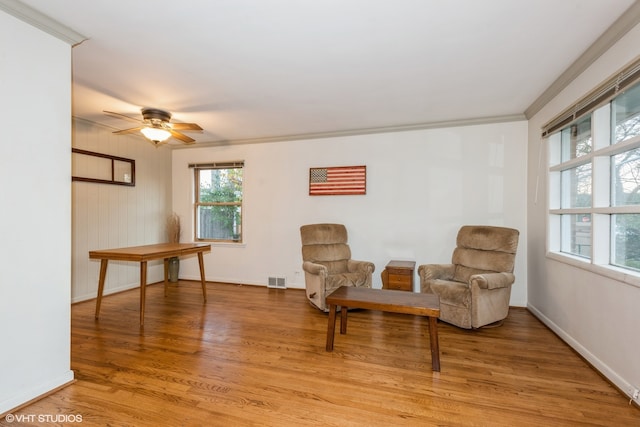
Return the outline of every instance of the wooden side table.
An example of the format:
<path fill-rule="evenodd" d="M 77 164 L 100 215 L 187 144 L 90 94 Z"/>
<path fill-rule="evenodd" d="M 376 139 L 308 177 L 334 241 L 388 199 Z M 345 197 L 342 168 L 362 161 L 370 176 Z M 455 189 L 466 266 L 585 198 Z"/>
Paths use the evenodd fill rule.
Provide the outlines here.
<path fill-rule="evenodd" d="M 391 260 L 386 266 L 381 275 L 383 285 L 383 289 L 400 290 L 413 292 L 415 261 L 405 261 Z"/>

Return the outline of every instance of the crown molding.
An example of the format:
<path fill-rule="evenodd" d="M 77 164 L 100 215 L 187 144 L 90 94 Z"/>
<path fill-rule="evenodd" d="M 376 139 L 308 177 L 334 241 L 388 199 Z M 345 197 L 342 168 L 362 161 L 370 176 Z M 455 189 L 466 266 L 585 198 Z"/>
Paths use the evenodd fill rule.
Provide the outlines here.
<path fill-rule="evenodd" d="M 81 43 L 88 38 L 67 27 L 38 11 L 16 0 L 0 0 L 0 9 L 17 18 L 73 46 Z"/>
<path fill-rule="evenodd" d="M 300 134 L 229 140 L 221 140 L 204 142 L 188 145 L 183 144 L 170 146 L 171 149 L 185 149 L 212 146 L 222 146 L 295 141 L 312 139 L 329 138 L 352 136 L 359 136 L 372 134 L 411 131 L 442 128 L 457 127 L 521 121 L 525 121 L 526 117 L 522 114 L 511 115 L 444 121 L 392 126 L 346 130 Z"/>
<path fill-rule="evenodd" d="M 508 115 L 466 119 L 392 126 L 345 130 L 285 135 L 251 138 L 208 141 L 198 141 L 194 144 L 165 144 L 164 146 L 174 149 L 185 149 L 216 146 L 223 146 L 296 141 L 314 139 L 369 135 L 370 134 L 387 133 L 433 129 L 480 125 L 521 121 L 527 121 L 526 117 L 522 114 L 517 114 L 513 115 Z M 121 130 L 112 126 L 75 116 L 72 116 L 73 120 L 90 125 L 99 127 L 111 131 Z M 133 135 L 144 139 L 141 135 Z"/>
<path fill-rule="evenodd" d="M 636 0 L 585 52 L 573 63 L 525 110 L 524 114 L 527 119 L 531 118 L 564 89 L 619 40 L 640 22 L 640 0 Z"/>

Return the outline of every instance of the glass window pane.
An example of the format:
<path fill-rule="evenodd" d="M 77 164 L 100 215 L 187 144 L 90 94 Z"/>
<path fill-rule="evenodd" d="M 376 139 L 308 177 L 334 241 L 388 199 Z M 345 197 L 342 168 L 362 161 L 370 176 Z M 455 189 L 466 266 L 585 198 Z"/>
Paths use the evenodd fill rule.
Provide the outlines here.
<path fill-rule="evenodd" d="M 230 169 L 204 169 L 199 171 L 199 202 L 204 203 L 227 202 L 237 202 L 242 200 L 242 168 L 232 168 Z"/>
<path fill-rule="evenodd" d="M 562 171 L 561 176 L 562 193 L 561 208 L 591 207 L 592 179 L 592 169 L 591 162 L 577 167 Z"/>
<path fill-rule="evenodd" d="M 242 242 L 242 205 L 243 195 L 242 191 L 243 167 L 232 167 L 225 168 L 196 169 L 197 187 L 196 191 L 197 199 L 195 204 L 196 214 L 196 222 L 195 227 L 197 240 L 208 240 L 234 242 Z"/>
<path fill-rule="evenodd" d="M 614 142 L 621 142 L 636 136 L 640 134 L 640 85 L 636 85 L 616 97 L 612 102 L 612 111 L 614 127 Z"/>
<path fill-rule="evenodd" d="M 561 228 L 562 232 L 562 251 L 586 258 L 591 258 L 591 214 L 566 214 L 562 216 Z"/>
<path fill-rule="evenodd" d="M 222 240 L 228 240 L 239 241 L 241 237 L 241 206 L 235 205 L 219 205 L 215 206 L 198 206 L 198 239 Z"/>
<path fill-rule="evenodd" d="M 618 214 L 612 216 L 613 241 L 612 250 L 612 264 L 619 266 L 640 270 L 640 214 Z"/>
<path fill-rule="evenodd" d="M 612 178 L 612 206 L 640 205 L 640 149 L 634 149 L 612 156 L 611 155 Z"/>
<path fill-rule="evenodd" d="M 561 160 L 566 161 L 591 153 L 592 149 L 591 119 L 591 115 L 590 115 L 579 120 L 561 131 L 561 146 L 562 151 Z"/>

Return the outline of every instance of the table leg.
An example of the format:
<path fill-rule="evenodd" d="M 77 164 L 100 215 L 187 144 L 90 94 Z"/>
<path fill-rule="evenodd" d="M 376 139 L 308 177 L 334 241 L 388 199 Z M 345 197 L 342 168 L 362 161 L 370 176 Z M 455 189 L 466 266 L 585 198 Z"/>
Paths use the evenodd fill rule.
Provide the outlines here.
<path fill-rule="evenodd" d="M 144 322 L 145 296 L 146 294 L 147 265 L 147 261 L 141 261 L 140 266 L 140 325 L 143 326 Z"/>
<path fill-rule="evenodd" d="M 203 298 L 205 303 L 207 301 L 206 288 L 205 274 L 204 265 L 203 254 L 202 252 L 198 252 L 198 256 L 199 266 L 201 278 L 201 283 L 203 294 Z"/>
<path fill-rule="evenodd" d="M 428 317 L 429 323 L 430 344 L 432 364 L 432 370 L 440 373 L 440 362 L 439 347 L 437 327 L 437 317 Z"/>
<path fill-rule="evenodd" d="M 169 258 L 164 258 L 164 296 L 166 297 L 168 294 L 168 283 L 169 263 Z"/>
<path fill-rule="evenodd" d="M 342 305 L 341 310 L 341 317 L 340 330 L 340 334 L 346 334 L 347 330 L 347 318 L 348 308 Z"/>
<path fill-rule="evenodd" d="M 101 301 L 103 294 L 104 287 L 107 269 L 108 263 L 108 259 L 102 259 L 101 261 L 99 277 L 99 284 L 97 294 L 96 307 L 95 314 L 95 318 L 98 319 L 101 305 Z"/>
<path fill-rule="evenodd" d="M 327 334 L 326 343 L 326 351 L 330 353 L 333 349 L 334 341 L 335 327 L 336 317 L 336 313 L 337 305 L 330 305 L 328 320 Z"/>

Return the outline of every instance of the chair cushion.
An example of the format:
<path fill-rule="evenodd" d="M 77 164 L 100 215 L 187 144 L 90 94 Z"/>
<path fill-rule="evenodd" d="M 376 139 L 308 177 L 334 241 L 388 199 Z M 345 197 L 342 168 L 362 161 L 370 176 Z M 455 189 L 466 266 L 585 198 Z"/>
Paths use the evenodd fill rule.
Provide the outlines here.
<path fill-rule="evenodd" d="M 460 228 L 457 237 L 457 247 L 475 249 L 486 251 L 497 251 L 515 254 L 517 249 L 519 235 L 519 231 L 511 228 L 491 226 L 464 226 Z"/>
<path fill-rule="evenodd" d="M 341 286 L 353 286 L 358 287 L 366 285 L 367 281 L 368 275 L 363 273 L 343 273 L 339 274 L 329 275 L 326 280 L 326 286 L 327 294 L 332 290 L 337 288 Z"/>
<path fill-rule="evenodd" d="M 513 272 L 515 260 L 515 255 L 507 252 L 481 250 L 457 247 L 454 250 L 452 258 L 452 264 L 460 265 L 477 270 L 488 272 Z"/>
<path fill-rule="evenodd" d="M 351 258 L 351 252 L 349 246 L 346 244 L 314 244 L 312 245 L 304 245 L 302 248 L 302 256 L 304 261 L 308 261 L 318 263 L 329 261 L 339 261 L 343 260 L 345 261 Z M 346 270 L 346 268 L 342 271 Z"/>
<path fill-rule="evenodd" d="M 347 264 L 347 260 L 338 260 L 336 261 L 317 261 L 316 263 L 326 266 L 329 275 L 333 275 L 337 274 L 346 273 L 348 272 Z"/>
<path fill-rule="evenodd" d="M 436 279 L 431 281 L 430 282 L 431 291 L 439 296 L 441 303 L 445 303 L 449 305 L 469 307 L 471 306 L 471 292 L 468 284 L 459 282 Z"/>
<path fill-rule="evenodd" d="M 348 239 L 346 227 L 342 224 L 330 224 L 326 223 L 324 224 L 314 224 L 304 225 L 300 227 L 301 239 L 303 245 L 330 244 L 335 243 L 347 243 L 347 239 Z"/>
<path fill-rule="evenodd" d="M 471 276 L 475 274 L 479 274 L 494 273 L 494 271 L 475 268 L 471 268 L 461 264 L 457 264 L 455 267 L 454 276 L 452 280 L 458 282 L 468 283 Z"/>

